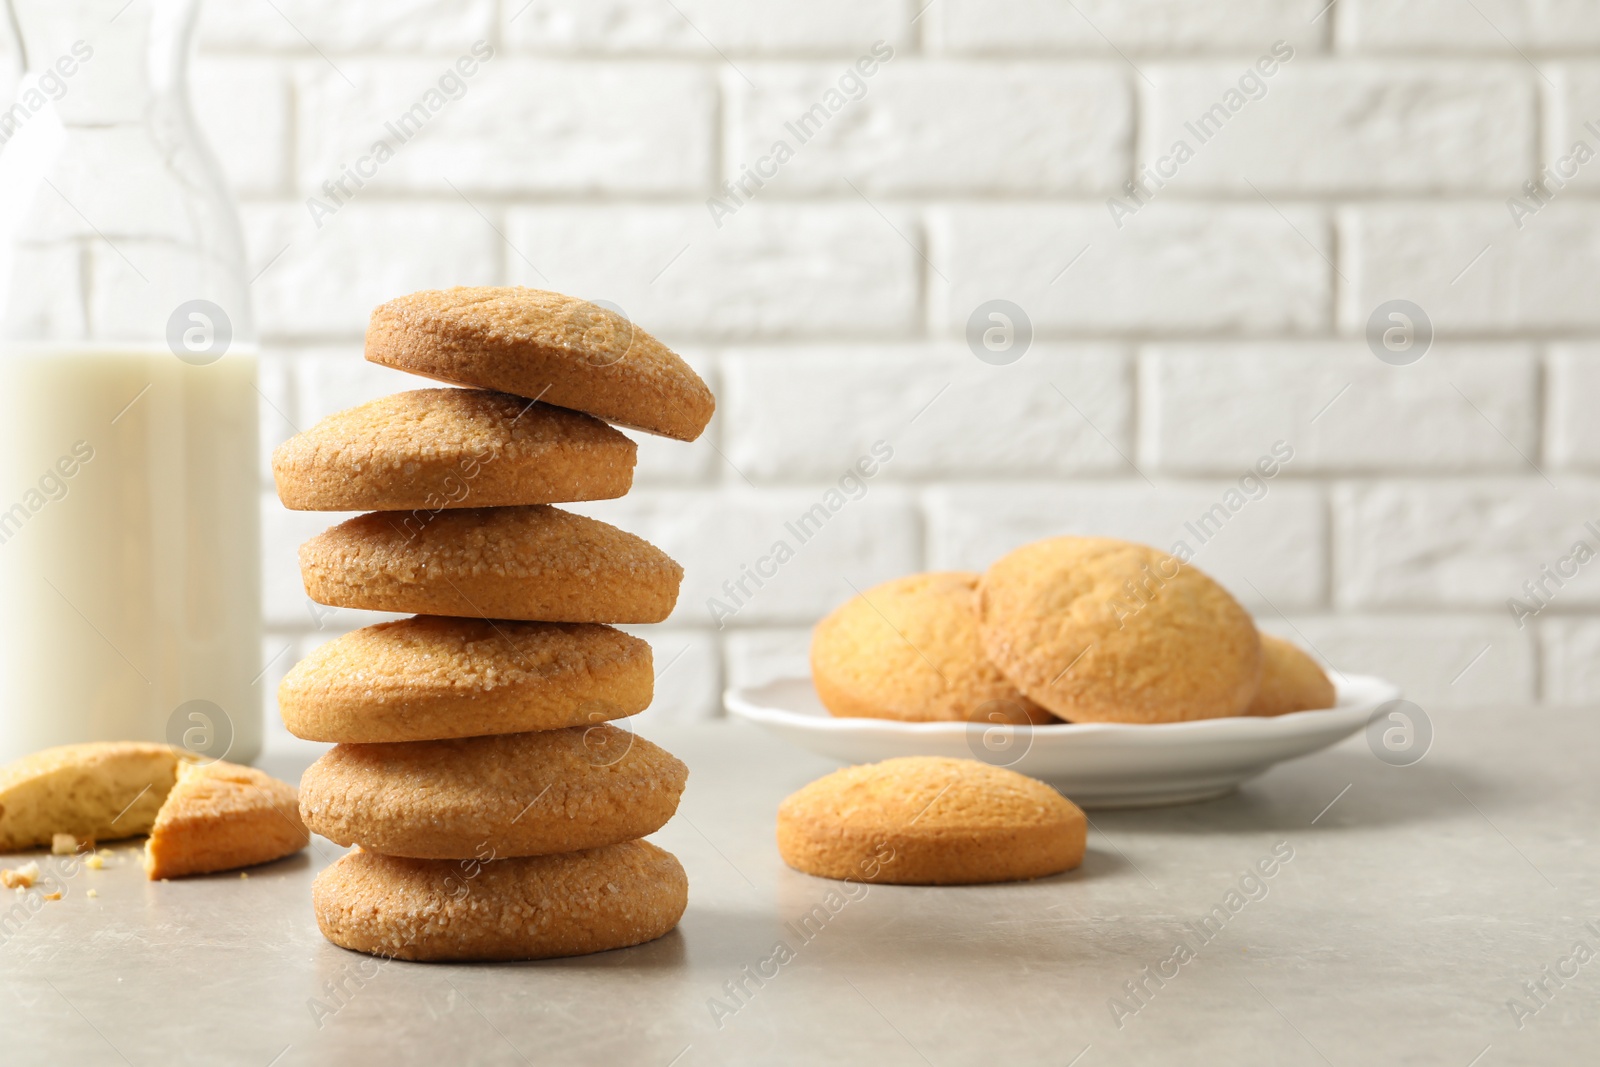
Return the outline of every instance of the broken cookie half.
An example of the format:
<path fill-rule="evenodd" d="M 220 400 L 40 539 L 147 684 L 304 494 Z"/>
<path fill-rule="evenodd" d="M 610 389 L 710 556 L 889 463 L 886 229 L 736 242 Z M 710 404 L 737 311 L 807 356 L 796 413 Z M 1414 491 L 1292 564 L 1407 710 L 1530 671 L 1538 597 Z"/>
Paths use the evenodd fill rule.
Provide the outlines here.
<path fill-rule="evenodd" d="M 306 848 L 310 838 L 298 816 L 296 789 L 257 770 L 224 762 L 202 763 L 197 755 L 173 746 L 139 742 L 92 742 L 47 749 L 0 768 L 0 853 L 52 845 L 59 834 L 87 843 L 149 834 L 144 866 L 152 879 L 225 870 L 267 862 Z"/>

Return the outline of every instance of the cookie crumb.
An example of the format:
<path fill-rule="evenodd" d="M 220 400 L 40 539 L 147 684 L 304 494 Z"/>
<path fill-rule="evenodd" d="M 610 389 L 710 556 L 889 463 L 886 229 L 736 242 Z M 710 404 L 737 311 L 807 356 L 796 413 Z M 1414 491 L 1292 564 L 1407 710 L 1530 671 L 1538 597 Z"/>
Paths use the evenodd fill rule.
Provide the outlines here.
<path fill-rule="evenodd" d="M 58 901 L 62 899 L 62 895 L 61 891 L 54 891 L 43 896 L 43 899 L 47 901 Z"/>
<path fill-rule="evenodd" d="M 101 870 L 104 866 L 104 861 L 100 854 L 91 854 L 85 861 L 85 866 L 90 869 L 95 870 Z"/>
<path fill-rule="evenodd" d="M 0 884 L 7 888 L 22 890 L 32 886 L 39 876 L 39 868 L 37 862 L 30 862 L 18 868 L 0 870 Z"/>
<path fill-rule="evenodd" d="M 248 880 L 249 876 L 247 872 L 241 871 L 239 876 L 241 880 Z"/>
<path fill-rule="evenodd" d="M 51 851 L 53 855 L 70 855 L 78 851 L 79 843 L 76 837 L 69 833 L 59 833 L 52 834 L 52 842 Z"/>
<path fill-rule="evenodd" d="M 86 897 L 89 899 L 96 899 L 99 895 L 96 889 L 90 888 L 92 889 L 87 890 Z"/>

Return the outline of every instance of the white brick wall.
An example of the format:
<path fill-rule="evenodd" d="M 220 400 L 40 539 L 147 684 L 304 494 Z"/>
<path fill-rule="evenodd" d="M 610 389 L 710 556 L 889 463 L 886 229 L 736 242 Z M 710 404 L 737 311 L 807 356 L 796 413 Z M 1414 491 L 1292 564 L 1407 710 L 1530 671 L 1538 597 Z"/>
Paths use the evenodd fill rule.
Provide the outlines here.
<path fill-rule="evenodd" d="M 1425 706 L 1600 700 L 1600 564 L 1563 583 L 1520 628 L 1506 605 L 1600 522 L 1600 300 L 1600 133 L 1600 6 L 1542 0 L 1232 0 L 772 0 L 403 0 L 399 3 L 207 0 L 196 79 L 199 115 L 242 202 L 263 334 L 263 445 L 362 399 L 421 384 L 358 359 L 371 305 L 412 288 L 465 283 L 526 283 L 613 301 L 683 352 L 719 393 L 719 414 L 701 443 L 642 440 L 636 496 L 583 508 L 653 538 L 687 566 L 683 602 L 669 625 L 653 629 L 663 718 L 715 715 L 719 688 L 804 668 L 808 624 L 856 588 L 920 566 L 979 567 L 1025 540 L 1060 532 L 1109 533 L 1170 546 L 1279 440 L 1295 455 L 1196 555 L 1274 630 L 1309 643 L 1337 669 L 1394 676 Z M 268 652 L 305 649 L 366 619 L 353 611 L 313 620 L 295 578 L 294 547 L 328 520 L 267 507 Z M 717 628 L 709 607 L 879 440 L 894 454 L 786 564 Z M 491 55 L 351 197 L 324 191 L 474 46 Z M 1428 356 L 1410 367 L 1379 363 L 1363 338 L 1373 308 L 1397 297 L 1421 304 L 1439 336 Z M 964 342 L 969 317 L 992 298 L 1019 304 L 1032 324 L 1032 346 L 1009 366 L 979 362 Z M 1523 185 L 1582 141 L 1598 155 L 1532 201 Z M 795 151 L 758 189 L 726 190 L 783 138 Z M 1280 40 L 1294 51 L 1245 96 L 1227 93 Z M 1184 126 L 1221 102 L 1229 117 L 1203 144 Z M 785 127 L 821 101 L 829 115 L 803 144 Z M 1157 183 L 1146 178 L 1182 138 L 1193 152 Z M 872 72 L 826 99 L 882 40 Z M 338 210 L 315 218 L 308 197 Z"/>

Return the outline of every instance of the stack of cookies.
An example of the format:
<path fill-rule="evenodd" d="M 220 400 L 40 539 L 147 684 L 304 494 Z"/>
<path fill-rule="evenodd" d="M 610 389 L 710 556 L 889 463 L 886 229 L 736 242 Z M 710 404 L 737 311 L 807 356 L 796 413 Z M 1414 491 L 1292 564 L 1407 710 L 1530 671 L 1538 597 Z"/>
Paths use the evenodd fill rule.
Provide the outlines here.
<path fill-rule="evenodd" d="M 636 445 L 607 422 L 687 441 L 703 432 L 715 405 L 708 387 L 680 358 L 617 314 L 575 298 L 521 288 L 465 288 L 412 294 L 375 309 L 367 336 L 366 359 L 460 386 L 403 392 L 330 417 L 277 449 L 272 464 L 280 498 L 291 509 L 369 512 L 330 529 L 300 548 L 306 593 L 324 605 L 414 614 L 353 632 L 322 647 L 290 671 L 279 690 L 280 713 L 292 734 L 337 745 L 305 772 L 299 799 L 306 826 L 353 850 L 318 875 L 314 906 L 323 935 L 345 948 L 413 960 L 528 959 L 602 951 L 652 940 L 675 927 L 686 905 L 687 879 L 674 856 L 641 840 L 673 816 L 688 774 L 682 762 L 612 722 L 647 708 L 654 688 L 650 646 L 609 624 L 660 622 L 673 610 L 683 571 L 642 538 L 550 504 L 621 497 L 631 487 Z"/>

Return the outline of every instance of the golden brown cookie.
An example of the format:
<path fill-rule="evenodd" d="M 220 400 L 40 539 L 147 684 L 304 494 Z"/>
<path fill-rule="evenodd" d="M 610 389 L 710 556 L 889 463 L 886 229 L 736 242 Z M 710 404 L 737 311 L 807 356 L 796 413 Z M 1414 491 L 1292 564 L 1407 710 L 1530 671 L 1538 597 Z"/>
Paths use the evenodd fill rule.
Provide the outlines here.
<path fill-rule="evenodd" d="M 637 445 L 627 437 L 593 417 L 502 393 L 471 389 L 443 388 L 411 391 L 385 397 L 330 416 L 280 445 L 271 456 L 274 477 L 281 502 L 291 509 L 342 511 L 413 510 L 520 505 L 616 498 L 631 488 Z"/>
<path fill-rule="evenodd" d="M 525 732 L 593 724 L 639 712 L 650 706 L 653 689 L 652 650 L 647 642 L 605 625 L 520 622 L 418 616 L 356 630 L 319 647 L 287 673 L 278 690 L 278 705 L 288 731 L 301 738 L 326 742 L 397 742 Z"/>
<path fill-rule="evenodd" d="M 1086 818 L 1080 809 L 1047 785 L 1013 771 L 972 760 L 931 757 L 901 757 L 874 764 L 847 767 L 813 782 L 784 800 L 778 810 L 777 837 L 780 854 L 792 868 L 821 877 L 877 883 L 933 885 L 973 884 L 1038 878 L 1078 867 L 1086 849 Z"/>
<path fill-rule="evenodd" d="M 573 956 L 632 946 L 659 938 L 676 926 L 687 904 L 687 877 L 674 855 L 641 840 L 601 848 L 547 856 L 479 861 L 405 859 L 355 849 L 318 874 L 313 886 L 314 911 L 323 936 L 338 946 L 370 954 L 415 961 L 518 960 Z"/>
<path fill-rule="evenodd" d="M 221 761 L 204 764 L 179 764 L 177 781 L 157 815 L 145 846 L 144 865 L 150 880 L 229 870 L 265 863 L 297 852 L 309 845 L 309 835 L 298 814 L 295 788 L 258 770 Z"/>
<path fill-rule="evenodd" d="M 337 746 L 317 760 L 301 777 L 300 810 L 307 827 L 335 841 L 390 855 L 445 859 L 536 855 L 598 847 L 645 836 L 663 826 L 674 814 L 688 774 L 684 764 L 652 743 L 608 724 L 559 730 L 453 740 Z"/>
<path fill-rule="evenodd" d="M 93 742 L 55 747 L 29 755 L 0 769 L 0 852 L 11 852 L 51 844 L 54 833 L 64 833 L 88 841 L 124 838 L 148 833 L 175 782 L 179 764 L 196 758 L 190 753 L 168 745 L 137 742 Z"/>
<path fill-rule="evenodd" d="M 367 360 L 439 380 L 506 392 L 581 411 L 621 425 L 687 441 L 696 439 L 710 420 L 715 404 L 710 388 L 677 355 L 621 315 L 587 301 L 547 291 L 517 287 L 459 288 L 416 292 L 376 307 L 366 335 Z"/>
<path fill-rule="evenodd" d="M 979 629 L 986 653 L 1026 695 L 1068 721 L 1171 722 L 1242 714 L 1255 694 L 1260 679 L 1262 652 L 1252 619 L 1224 589 L 1193 566 L 1144 545 L 1103 538 L 1060 537 L 1029 544 L 1001 558 L 985 573 L 978 590 Z"/>
<path fill-rule="evenodd" d="M 1298 711 L 1332 708 L 1337 702 L 1335 687 L 1313 658 L 1291 643 L 1271 635 L 1261 634 L 1264 662 L 1260 688 L 1245 713 L 1254 716 L 1274 716 Z"/>
<path fill-rule="evenodd" d="M 304 589 L 313 600 L 335 606 L 397 612 L 479 618 L 567 622 L 649 623 L 663 621 L 676 603 L 682 568 L 650 543 L 603 522 L 544 505 L 522 507 L 458 509 L 420 516 L 410 512 L 375 512 L 348 520 L 303 544 L 299 552 Z"/>
<path fill-rule="evenodd" d="M 851 599 L 822 620 L 813 631 L 810 656 L 813 681 L 821 701 L 834 716 L 883 718 L 907 721 L 1054 722 L 1056 718 L 1022 694 L 984 654 L 978 635 L 974 596 L 979 574 L 960 572 L 915 574 L 883 583 Z"/>

